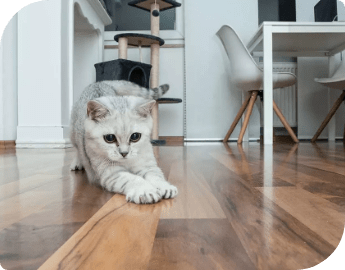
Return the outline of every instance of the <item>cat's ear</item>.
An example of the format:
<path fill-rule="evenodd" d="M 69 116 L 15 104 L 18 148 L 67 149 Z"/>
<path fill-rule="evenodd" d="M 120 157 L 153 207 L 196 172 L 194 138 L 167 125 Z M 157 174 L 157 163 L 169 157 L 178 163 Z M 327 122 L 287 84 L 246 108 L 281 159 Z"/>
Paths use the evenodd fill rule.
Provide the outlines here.
<path fill-rule="evenodd" d="M 87 114 L 91 119 L 96 121 L 104 119 L 108 114 L 110 114 L 109 110 L 102 104 L 96 101 L 92 100 L 87 103 Z"/>
<path fill-rule="evenodd" d="M 138 107 L 136 109 L 137 113 L 141 116 L 143 117 L 147 117 L 151 112 L 151 111 L 153 108 L 156 102 L 155 100 L 150 100 L 152 101 L 149 101 L 145 103 L 138 105 Z"/>

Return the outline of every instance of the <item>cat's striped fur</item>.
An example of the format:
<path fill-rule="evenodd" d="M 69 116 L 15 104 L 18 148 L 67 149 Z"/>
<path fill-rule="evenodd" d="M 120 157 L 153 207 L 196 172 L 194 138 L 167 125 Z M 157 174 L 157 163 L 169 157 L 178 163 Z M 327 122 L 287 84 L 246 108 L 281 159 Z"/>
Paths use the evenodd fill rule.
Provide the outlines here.
<path fill-rule="evenodd" d="M 163 173 L 157 165 L 150 140 L 152 128 L 152 118 L 149 112 L 155 103 L 154 99 L 158 99 L 170 88 L 167 84 L 154 89 L 147 89 L 126 81 L 104 81 L 92 84 L 84 90 L 79 99 L 74 105 L 71 118 L 71 140 L 77 151 L 77 156 L 71 166 L 71 170 L 79 170 L 85 168 L 89 181 L 100 185 L 110 191 L 126 195 L 127 200 L 137 203 L 153 203 L 158 201 L 162 198 L 174 198 L 177 194 L 177 189 L 165 180 Z M 116 143 L 107 143 L 103 137 L 108 134 L 116 135 Z M 142 135 L 138 142 L 131 142 L 130 138 L 133 133 L 138 133 Z"/>

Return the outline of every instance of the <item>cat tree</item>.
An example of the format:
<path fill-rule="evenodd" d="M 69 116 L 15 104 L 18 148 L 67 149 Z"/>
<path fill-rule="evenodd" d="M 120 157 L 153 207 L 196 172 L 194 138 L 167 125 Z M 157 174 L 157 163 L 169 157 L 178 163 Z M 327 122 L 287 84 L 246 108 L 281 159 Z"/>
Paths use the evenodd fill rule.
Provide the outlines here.
<path fill-rule="evenodd" d="M 140 51 L 140 58 L 142 61 L 141 50 L 142 47 L 151 47 L 151 66 L 152 66 L 150 78 L 150 87 L 154 88 L 159 86 L 159 54 L 160 46 L 164 45 L 164 40 L 159 37 L 160 25 L 160 12 L 170 9 L 180 7 L 181 4 L 172 0 L 135 0 L 128 3 L 128 5 L 150 12 L 151 16 L 151 35 L 128 33 L 116 35 L 114 38 L 119 44 L 119 60 L 123 61 L 127 61 L 127 50 L 129 45 L 138 47 Z M 182 99 L 168 98 L 162 98 L 157 100 L 156 104 L 152 111 L 153 122 L 152 141 L 153 144 L 163 144 L 166 142 L 159 139 L 159 128 L 158 105 L 161 104 L 182 103 Z M 133 70 L 137 72 L 130 78 L 127 79 L 131 81 L 135 80 L 139 82 L 144 80 L 140 80 L 146 74 L 139 65 L 143 63 L 130 61 L 132 64 L 132 71 L 129 76 L 133 74 Z"/>

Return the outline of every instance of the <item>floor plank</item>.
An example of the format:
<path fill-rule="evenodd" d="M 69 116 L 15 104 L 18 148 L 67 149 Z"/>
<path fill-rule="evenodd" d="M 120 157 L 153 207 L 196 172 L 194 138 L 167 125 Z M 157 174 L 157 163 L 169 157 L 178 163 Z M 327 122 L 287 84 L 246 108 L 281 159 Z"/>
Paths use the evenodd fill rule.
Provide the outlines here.
<path fill-rule="evenodd" d="M 178 188 L 179 192 L 179 196 L 173 200 L 166 207 L 162 209 L 161 218 L 164 219 L 189 219 L 226 218 L 217 200 L 211 192 L 208 184 L 204 179 L 197 177 L 189 165 L 184 162 L 179 161 L 172 164 L 170 173 L 168 180 Z"/>
<path fill-rule="evenodd" d="M 137 205 L 127 203 L 123 195 L 115 195 L 86 223 L 51 257 L 39 268 L 39 270 L 70 269 L 146 269 L 150 256 L 160 212 L 160 203 L 154 206 L 146 205 Z"/>
<path fill-rule="evenodd" d="M 343 215 L 340 210 L 341 208 L 305 190 L 294 187 L 265 187 L 263 188 L 256 188 L 260 191 L 277 205 L 292 215 L 302 223 L 326 240 L 335 247 L 337 247 L 343 234 L 345 221 L 344 213 Z"/>
<path fill-rule="evenodd" d="M 182 270 L 203 270 L 222 269 L 226 270 L 239 269 L 243 270 L 250 269 L 257 269 L 251 262 L 242 245 L 235 231 L 226 219 L 175 219 L 173 220 L 161 220 L 159 224 L 148 269 L 153 270 L 158 270 L 162 269 L 169 270 L 177 269 Z"/>
<path fill-rule="evenodd" d="M 57 250 L 86 222 L 114 195 L 110 192 L 106 192 L 99 187 L 89 184 L 86 180 L 84 171 L 67 175 L 63 178 L 54 180 L 40 186 L 32 190 L 28 190 L 0 202 L 4 208 L 0 209 L 0 223 L 7 223 L 7 227 L 0 231 L 0 263 L 6 270 L 15 269 L 36 270 Z M 5 218 L 4 212 L 9 216 L 9 220 Z M 16 208 L 11 202 L 16 202 Z"/>
<path fill-rule="evenodd" d="M 61 190 L 62 186 L 61 181 L 57 181 L 51 185 L 44 185 L 42 188 L 38 189 L 31 190 L 22 194 L 17 194 L 21 196 L 10 197 L 4 200 L 0 200 L 0 216 L 2 217 L 0 220 L 0 231 L 9 226 L 35 213 L 41 212 L 45 208 L 47 204 L 53 204 L 59 201 L 61 196 Z"/>
<path fill-rule="evenodd" d="M 270 199 L 264 197 L 259 191 L 249 188 L 247 183 L 234 173 L 217 161 L 208 160 L 205 155 L 201 159 L 199 151 L 195 151 L 194 156 L 196 170 L 207 179 L 215 195 L 219 200 L 222 207 L 231 224 L 254 265 L 259 269 L 292 269 L 312 267 L 325 259 L 334 251 L 335 247 L 271 201 Z"/>
<path fill-rule="evenodd" d="M 340 239 L 344 225 L 345 205 L 345 149 L 342 143 L 295 144 L 275 143 L 272 148 L 255 143 L 232 144 L 210 143 L 188 144 L 184 146 L 154 147 L 158 163 L 167 178 L 180 189 L 178 197 L 172 200 L 164 200 L 157 204 L 140 206 L 124 201 L 124 196 L 111 193 L 88 183 L 85 172 L 70 172 L 69 166 L 74 156 L 74 149 L 0 149 L 0 264 L 8 270 L 59 269 L 263 269 L 302 269 L 314 266 L 328 257 L 335 249 Z"/>
<path fill-rule="evenodd" d="M 0 201 L 20 194 L 36 188 L 55 180 L 59 180 L 60 177 L 57 175 L 38 174 L 30 177 L 24 178 L 19 181 L 15 181 L 2 185 L 1 184 L 0 195 Z"/>

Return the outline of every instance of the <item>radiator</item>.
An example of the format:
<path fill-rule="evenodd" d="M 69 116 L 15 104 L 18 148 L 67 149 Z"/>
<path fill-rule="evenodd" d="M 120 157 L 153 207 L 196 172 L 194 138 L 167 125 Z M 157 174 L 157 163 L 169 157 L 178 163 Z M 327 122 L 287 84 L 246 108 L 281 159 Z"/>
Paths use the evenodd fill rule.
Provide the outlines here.
<path fill-rule="evenodd" d="M 279 108 L 280 108 L 284 116 L 292 128 L 293 127 L 297 127 L 297 83 L 295 85 L 288 87 L 277 89 L 273 91 L 274 100 Z M 297 75 L 297 63 L 293 62 L 281 62 L 273 64 L 273 72 L 289 72 Z M 274 127 L 283 127 L 283 126 L 276 114 L 274 112 Z M 262 68 L 262 62 L 258 65 Z M 261 116 L 263 116 L 262 109 L 261 110 Z"/>

